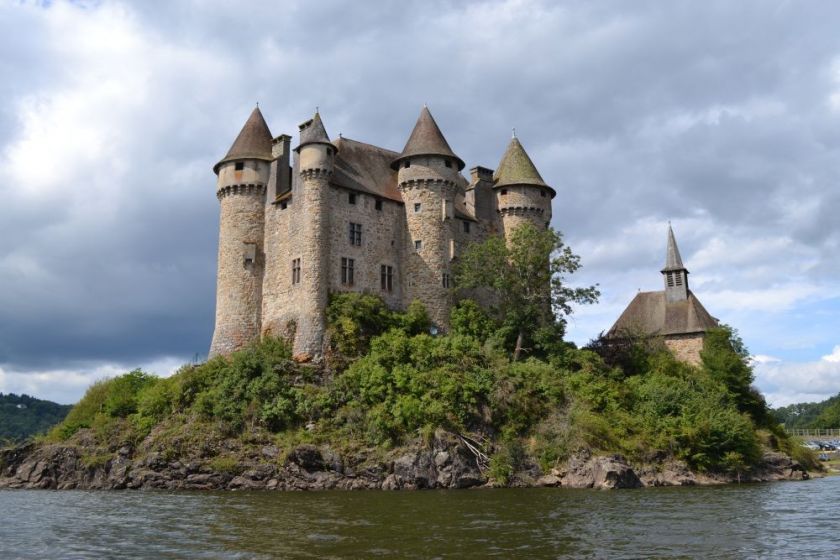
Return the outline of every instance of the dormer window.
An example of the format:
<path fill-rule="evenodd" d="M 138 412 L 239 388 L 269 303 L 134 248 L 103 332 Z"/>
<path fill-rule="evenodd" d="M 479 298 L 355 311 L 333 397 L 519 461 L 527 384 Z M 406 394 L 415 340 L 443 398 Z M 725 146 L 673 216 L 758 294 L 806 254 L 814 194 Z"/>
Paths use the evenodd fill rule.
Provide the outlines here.
<path fill-rule="evenodd" d="M 238 162 L 235 162 L 235 168 L 234 166 L 235 171 L 240 171 L 244 169 L 244 162 L 240 162 L 242 161 Z"/>

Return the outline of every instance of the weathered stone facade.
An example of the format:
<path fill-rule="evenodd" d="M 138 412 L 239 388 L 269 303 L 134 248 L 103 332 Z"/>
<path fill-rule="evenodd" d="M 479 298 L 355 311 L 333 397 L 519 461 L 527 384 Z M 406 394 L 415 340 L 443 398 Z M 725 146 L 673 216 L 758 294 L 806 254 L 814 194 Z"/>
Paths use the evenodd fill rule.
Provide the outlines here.
<path fill-rule="evenodd" d="M 452 262 L 470 244 L 496 234 L 508 236 L 524 219 L 544 228 L 550 223 L 553 189 L 545 184 L 519 141 L 514 137 L 495 172 L 485 167 L 473 167 L 469 180 L 461 174 L 465 164 L 450 148 L 427 108 L 423 110 L 404 149 L 400 153 L 345 138 L 331 141 L 318 114 L 301 125 L 299 145 L 292 151 L 288 135 L 272 137 L 258 108 L 252 113 L 227 155 L 215 166 L 221 209 L 216 324 L 210 355 L 229 353 L 264 334 L 292 338 L 294 351 L 302 359 L 317 359 L 323 352 L 326 308 L 330 292 L 349 291 L 376 293 L 393 309 L 403 309 L 416 299 L 423 303 L 437 327 L 446 330 L 453 301 L 451 288 Z"/>
<path fill-rule="evenodd" d="M 700 353 L 703 349 L 704 333 L 692 333 L 694 334 L 676 335 L 664 336 L 664 342 L 666 346 L 670 351 L 678 360 L 694 365 L 701 365 Z"/>

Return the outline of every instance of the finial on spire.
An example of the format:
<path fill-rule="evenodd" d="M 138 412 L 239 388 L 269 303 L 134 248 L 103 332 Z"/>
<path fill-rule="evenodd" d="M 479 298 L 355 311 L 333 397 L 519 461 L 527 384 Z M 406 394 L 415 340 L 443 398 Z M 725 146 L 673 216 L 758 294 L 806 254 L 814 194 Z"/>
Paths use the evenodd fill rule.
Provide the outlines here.
<path fill-rule="evenodd" d="M 256 107 L 259 108 L 259 101 L 256 101 Z"/>
<path fill-rule="evenodd" d="M 319 112 L 319 106 L 316 106 L 316 108 L 315 113 L 318 114 Z"/>
<path fill-rule="evenodd" d="M 423 105 L 424 108 L 428 108 L 427 102 L 424 102 Z"/>
<path fill-rule="evenodd" d="M 516 130 L 514 126 L 512 129 L 512 138 L 516 138 Z"/>

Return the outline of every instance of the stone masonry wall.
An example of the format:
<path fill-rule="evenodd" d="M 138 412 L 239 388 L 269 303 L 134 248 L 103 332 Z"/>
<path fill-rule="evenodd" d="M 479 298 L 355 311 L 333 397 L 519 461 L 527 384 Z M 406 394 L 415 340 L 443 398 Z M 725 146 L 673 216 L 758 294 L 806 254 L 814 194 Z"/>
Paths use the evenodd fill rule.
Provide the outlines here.
<path fill-rule="evenodd" d="M 512 232 L 521 224 L 528 221 L 541 228 L 547 227 L 550 222 L 552 213 L 551 208 L 551 196 L 546 190 L 539 187 L 523 185 L 496 188 L 497 207 L 499 212 L 505 237 L 509 239 Z"/>
<path fill-rule="evenodd" d="M 411 167 L 401 167 L 398 176 L 398 184 L 402 194 L 405 207 L 407 236 L 405 246 L 405 255 L 407 282 L 405 289 L 406 305 L 416 298 L 425 306 L 434 324 L 446 330 L 449 325 L 449 314 L 452 304 L 452 292 L 443 286 L 444 273 L 451 277 L 451 268 L 455 194 L 457 190 L 457 170 L 453 161 L 451 167 L 446 167 L 444 158 L 436 156 L 411 157 Z M 416 248 L 416 241 L 421 241 L 421 248 Z"/>
<path fill-rule="evenodd" d="M 700 333 L 693 334 L 677 335 L 669 335 L 664 338 L 665 345 L 678 360 L 694 365 L 701 365 L 700 352 L 703 348 L 704 335 Z"/>
<path fill-rule="evenodd" d="M 260 326 L 263 271 L 265 262 L 263 250 L 264 230 L 264 208 L 265 186 L 268 175 L 268 165 L 265 161 L 245 161 L 245 169 L 236 172 L 233 161 L 222 166 L 217 183 L 217 196 L 220 201 L 220 218 L 217 281 L 216 322 L 210 349 L 210 356 L 229 353 L 247 344 L 259 336 Z"/>
<path fill-rule="evenodd" d="M 381 198 L 381 210 L 376 209 L 377 197 L 341 188 L 331 187 L 329 193 L 330 231 L 330 253 L 328 263 L 329 289 L 333 292 L 347 291 L 366 292 L 380 296 L 391 309 L 403 309 L 405 304 L 403 284 L 405 280 L 404 262 L 406 226 L 403 204 Z M 341 258 L 353 259 L 354 276 L 352 285 L 342 283 Z M 382 265 L 391 266 L 393 271 L 391 291 L 381 289 L 381 269 Z M 350 240 L 350 223 L 361 224 L 361 245 L 352 244 Z M 349 203 L 352 194 L 356 203 Z"/>

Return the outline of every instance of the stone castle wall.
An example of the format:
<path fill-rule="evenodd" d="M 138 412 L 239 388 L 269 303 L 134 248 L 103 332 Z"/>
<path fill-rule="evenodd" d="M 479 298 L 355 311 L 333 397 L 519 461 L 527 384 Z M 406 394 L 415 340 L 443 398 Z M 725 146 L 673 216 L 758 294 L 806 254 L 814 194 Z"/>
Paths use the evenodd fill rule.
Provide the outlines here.
<path fill-rule="evenodd" d="M 264 210 L 265 190 L 269 169 L 268 163 L 260 161 L 248 161 L 242 170 L 236 170 L 233 162 L 221 166 L 217 183 L 217 196 L 220 201 L 220 217 L 217 282 L 216 321 L 209 355 L 226 354 L 240 348 L 259 336 L 260 328 L 262 288 L 265 259 L 263 251 L 264 235 Z"/>
<path fill-rule="evenodd" d="M 501 220 L 504 235 L 509 238 L 513 230 L 523 223 L 529 222 L 538 227 L 545 227 L 550 222 L 552 213 L 551 206 L 551 196 L 546 190 L 536 186 L 519 185 L 521 186 L 506 186 L 495 189 L 498 210 Z"/>

